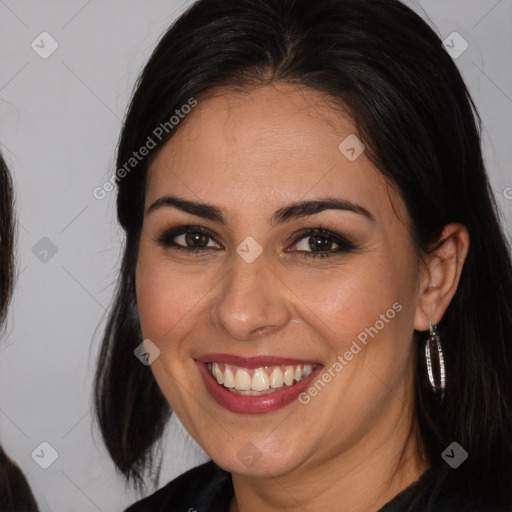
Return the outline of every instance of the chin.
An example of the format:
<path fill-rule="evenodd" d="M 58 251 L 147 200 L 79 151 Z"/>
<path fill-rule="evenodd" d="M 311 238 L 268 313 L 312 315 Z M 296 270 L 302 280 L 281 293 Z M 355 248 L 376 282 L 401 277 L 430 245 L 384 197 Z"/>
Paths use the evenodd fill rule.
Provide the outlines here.
<path fill-rule="evenodd" d="M 213 450 L 208 450 L 207 452 L 214 462 L 224 469 L 232 473 L 259 478 L 278 477 L 286 474 L 292 471 L 297 467 L 302 464 L 300 454 L 295 454 L 289 449 L 285 449 L 275 450 L 273 447 L 257 445 L 257 441 L 253 442 L 248 440 L 236 443 L 241 447 L 237 449 L 230 448 L 217 445 Z"/>

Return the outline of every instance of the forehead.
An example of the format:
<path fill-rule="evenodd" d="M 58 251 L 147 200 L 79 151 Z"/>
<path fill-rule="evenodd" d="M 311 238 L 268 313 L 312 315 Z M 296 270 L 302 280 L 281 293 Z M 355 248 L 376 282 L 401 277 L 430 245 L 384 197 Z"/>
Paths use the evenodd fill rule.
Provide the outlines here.
<path fill-rule="evenodd" d="M 167 145 L 169 151 L 163 152 L 166 159 L 185 157 L 203 158 L 207 156 L 213 165 L 221 161 L 224 167 L 228 161 L 245 159 L 245 163 L 266 163 L 280 156 L 290 161 L 299 160 L 308 155 L 312 145 L 319 147 L 312 157 L 318 158 L 318 153 L 327 150 L 326 158 L 339 156 L 338 147 L 341 138 L 355 131 L 350 118 L 334 108 L 326 96 L 308 88 L 279 83 L 235 92 L 231 89 L 216 89 L 200 102 L 181 124 L 177 132 Z"/>
<path fill-rule="evenodd" d="M 356 129 L 350 116 L 324 94 L 305 87 L 286 84 L 273 84 L 237 92 L 227 89 L 219 89 L 201 101 L 182 122 L 174 136 L 166 143 L 150 166 L 148 176 L 146 204 L 166 193 L 177 194 L 227 206 L 228 202 L 235 207 L 283 202 L 338 193 L 351 201 L 381 203 L 384 210 L 389 206 L 389 192 L 384 179 L 364 153 L 354 160 L 349 160 L 339 147 L 347 138 L 356 136 Z M 220 200 L 211 201 L 212 195 Z"/>

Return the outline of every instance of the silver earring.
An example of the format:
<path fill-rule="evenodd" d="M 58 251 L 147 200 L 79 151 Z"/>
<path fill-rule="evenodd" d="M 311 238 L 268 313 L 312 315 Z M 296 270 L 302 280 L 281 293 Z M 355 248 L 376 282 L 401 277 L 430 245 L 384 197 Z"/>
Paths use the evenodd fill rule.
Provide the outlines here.
<path fill-rule="evenodd" d="M 439 335 L 437 331 L 437 326 L 433 326 L 429 319 L 430 333 L 425 345 L 425 354 L 426 362 L 430 384 L 435 392 L 441 391 L 441 399 L 444 399 L 445 377 L 445 373 L 444 360 Z"/>

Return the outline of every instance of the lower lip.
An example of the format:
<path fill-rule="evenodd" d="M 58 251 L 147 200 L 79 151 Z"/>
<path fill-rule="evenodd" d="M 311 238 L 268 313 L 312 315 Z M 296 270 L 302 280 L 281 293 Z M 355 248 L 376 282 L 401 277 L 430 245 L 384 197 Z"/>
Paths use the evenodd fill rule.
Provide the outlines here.
<path fill-rule="evenodd" d="M 311 374 L 292 386 L 286 386 L 282 389 L 265 395 L 257 396 L 249 396 L 233 393 L 214 379 L 207 367 L 207 364 L 201 361 L 196 361 L 206 386 L 211 395 L 217 403 L 232 412 L 246 414 L 259 414 L 272 412 L 278 410 L 295 401 L 302 392 L 306 390 L 312 381 L 321 370 L 322 366 L 316 367 Z"/>

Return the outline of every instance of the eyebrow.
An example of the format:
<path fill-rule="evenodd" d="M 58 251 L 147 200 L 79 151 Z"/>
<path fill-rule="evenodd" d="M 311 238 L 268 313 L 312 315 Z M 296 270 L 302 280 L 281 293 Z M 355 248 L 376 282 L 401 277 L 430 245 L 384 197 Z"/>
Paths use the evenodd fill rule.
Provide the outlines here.
<path fill-rule="evenodd" d="M 367 209 L 360 205 L 347 200 L 333 197 L 327 197 L 315 200 L 297 201 L 278 209 L 269 220 L 271 226 L 281 224 L 292 219 L 300 218 L 316 214 L 326 210 L 340 210 L 347 211 L 362 215 L 372 221 L 376 219 Z M 165 207 L 175 207 L 187 213 L 225 225 L 227 225 L 227 219 L 219 208 L 210 204 L 197 202 L 180 198 L 176 196 L 168 195 L 160 198 L 153 202 L 147 209 L 146 216 L 158 209 Z"/>

